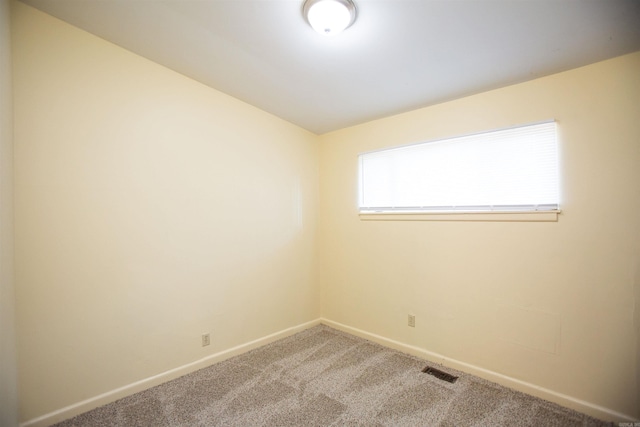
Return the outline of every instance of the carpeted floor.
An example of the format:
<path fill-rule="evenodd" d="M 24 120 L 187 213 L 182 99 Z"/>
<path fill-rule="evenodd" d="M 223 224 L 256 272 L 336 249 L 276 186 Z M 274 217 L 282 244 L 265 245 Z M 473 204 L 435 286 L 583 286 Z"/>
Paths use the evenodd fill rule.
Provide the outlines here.
<path fill-rule="evenodd" d="M 475 426 L 600 426 L 611 425 L 546 401 L 523 394 L 470 375 L 444 368 L 321 325 L 145 391 L 96 409 L 61 423 L 57 427 L 86 426 L 154 426 Z M 421 371 L 427 364 L 460 377 L 453 385 Z"/>

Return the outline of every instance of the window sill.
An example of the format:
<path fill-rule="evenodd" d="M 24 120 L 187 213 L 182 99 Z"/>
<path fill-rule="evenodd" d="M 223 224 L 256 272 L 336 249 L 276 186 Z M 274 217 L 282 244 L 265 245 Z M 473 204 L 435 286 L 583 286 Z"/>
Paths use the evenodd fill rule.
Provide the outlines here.
<path fill-rule="evenodd" d="M 515 212 L 458 212 L 436 213 L 414 212 L 410 213 L 404 212 L 399 212 L 359 213 L 360 220 L 365 221 L 455 221 L 478 222 L 557 222 L 560 211 L 537 211 Z"/>

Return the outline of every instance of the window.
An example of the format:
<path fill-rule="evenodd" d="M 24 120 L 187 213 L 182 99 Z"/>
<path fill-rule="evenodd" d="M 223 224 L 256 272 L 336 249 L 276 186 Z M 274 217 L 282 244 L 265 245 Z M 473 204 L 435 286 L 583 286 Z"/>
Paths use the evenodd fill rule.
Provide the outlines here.
<path fill-rule="evenodd" d="M 423 213 L 472 212 L 512 212 L 557 211 L 559 207 L 558 152 L 555 121 L 535 124 L 366 153 L 359 156 L 359 207 L 361 213 L 386 213 L 419 212 Z"/>

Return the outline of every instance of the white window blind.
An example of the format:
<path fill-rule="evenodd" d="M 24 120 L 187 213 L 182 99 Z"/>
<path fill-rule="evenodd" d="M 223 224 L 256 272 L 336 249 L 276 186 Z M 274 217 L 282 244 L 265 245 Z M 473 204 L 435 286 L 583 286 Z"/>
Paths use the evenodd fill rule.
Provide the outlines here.
<path fill-rule="evenodd" d="M 559 210 L 558 151 L 555 120 L 531 125 L 458 137 L 362 154 L 359 157 L 359 206 L 361 212 L 451 212 L 462 211 L 475 212 L 498 211 L 502 212 Z"/>

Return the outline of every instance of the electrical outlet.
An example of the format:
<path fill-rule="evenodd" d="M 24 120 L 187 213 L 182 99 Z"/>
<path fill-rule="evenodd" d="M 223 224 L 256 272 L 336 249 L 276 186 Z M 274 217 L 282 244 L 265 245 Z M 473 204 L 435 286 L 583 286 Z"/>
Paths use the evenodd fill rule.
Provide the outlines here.
<path fill-rule="evenodd" d="M 202 347 L 210 345 L 210 334 L 208 333 L 204 334 L 203 334 L 201 338 L 202 338 Z"/>
<path fill-rule="evenodd" d="M 415 315 L 408 314 L 408 326 L 411 327 L 415 327 Z"/>

